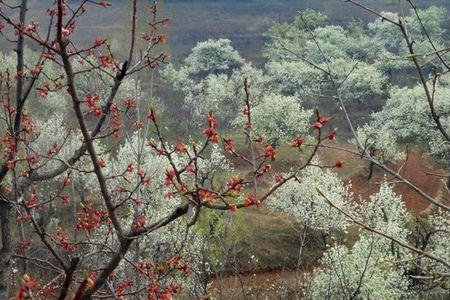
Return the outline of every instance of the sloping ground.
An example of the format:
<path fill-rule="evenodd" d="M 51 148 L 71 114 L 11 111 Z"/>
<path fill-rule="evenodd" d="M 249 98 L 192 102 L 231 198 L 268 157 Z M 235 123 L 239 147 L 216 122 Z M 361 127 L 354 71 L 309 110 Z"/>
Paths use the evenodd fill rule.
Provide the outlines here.
<path fill-rule="evenodd" d="M 252 273 L 248 271 L 238 277 L 231 275 L 225 278 L 223 284 L 225 288 L 223 296 L 226 299 L 232 298 L 244 299 L 241 285 L 245 286 L 246 298 L 255 299 L 296 299 L 300 290 L 303 281 L 295 271 L 299 245 L 299 235 L 295 228 L 295 220 L 282 214 L 270 213 L 263 207 L 259 209 L 252 209 L 247 212 L 247 218 L 254 230 L 253 240 L 248 246 L 249 251 L 261 260 Z M 393 177 L 385 175 L 383 171 L 375 167 L 372 179 L 368 182 L 368 164 L 352 154 L 344 151 L 328 150 L 321 149 L 320 154 L 322 162 L 327 165 L 332 165 L 338 160 L 344 161 L 345 165 L 344 169 L 336 171 L 343 180 L 352 184 L 352 191 L 356 199 L 366 200 L 379 189 L 380 183 L 386 180 L 395 184 L 395 191 L 402 196 L 406 207 L 412 214 L 425 214 L 430 206 L 428 201 L 404 184 L 399 182 Z M 400 170 L 400 174 L 432 197 L 440 199 L 445 198 L 450 200 L 450 196 L 446 190 L 442 175 L 448 173 L 430 158 L 415 152 L 411 152 L 406 161 L 388 164 L 394 170 Z M 302 256 L 306 262 L 315 262 L 321 255 L 323 242 L 317 237 L 311 236 Z M 286 166 L 292 163 L 292 154 L 284 153 L 281 163 Z M 215 295 L 219 296 L 219 285 L 214 280 Z M 349 149 L 353 146 L 339 145 Z"/>
<path fill-rule="evenodd" d="M 418 214 L 425 213 L 430 203 L 420 195 L 405 184 L 400 182 L 393 175 L 386 175 L 386 173 L 377 167 L 374 168 L 374 174 L 370 181 L 367 179 L 369 172 L 369 164 L 350 154 L 341 152 L 337 153 L 333 151 L 322 151 L 322 159 L 330 163 L 336 159 L 340 159 L 346 162 L 347 171 L 343 173 L 341 177 L 352 184 L 352 191 L 357 199 L 360 197 L 365 200 L 378 191 L 380 184 L 385 180 L 395 185 L 395 193 L 401 195 L 407 209 L 414 214 Z M 450 196 L 445 187 L 445 176 L 448 172 L 435 162 L 428 156 L 415 152 L 411 152 L 405 161 L 386 164 L 393 170 L 398 171 L 405 178 L 427 194 L 434 198 L 447 203 Z"/>
<path fill-rule="evenodd" d="M 286 269 L 282 269 L 280 270 L 274 270 L 258 273 L 242 275 L 241 278 L 234 276 L 230 276 L 224 279 L 223 285 L 226 287 L 222 292 L 223 299 L 296 299 L 302 289 L 304 280 L 294 271 Z M 218 286 L 214 284 L 218 297 L 220 294 Z M 243 296 L 245 292 L 245 297 Z"/>

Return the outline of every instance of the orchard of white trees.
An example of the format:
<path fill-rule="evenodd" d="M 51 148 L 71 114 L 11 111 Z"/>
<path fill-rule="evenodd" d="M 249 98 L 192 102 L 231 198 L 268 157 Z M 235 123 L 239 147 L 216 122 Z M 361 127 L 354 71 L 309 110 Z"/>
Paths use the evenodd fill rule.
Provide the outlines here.
<path fill-rule="evenodd" d="M 405 178 L 392 164 L 407 160 L 410 147 L 449 170 L 450 148 L 450 73 L 449 17 L 445 8 L 417 9 L 413 1 L 400 1 L 401 13 L 378 12 L 358 1 L 337 1 L 336 5 L 355 5 L 373 17 L 371 22 L 355 21 L 341 26 L 330 24 L 324 14 L 311 10 L 300 12 L 290 21 L 272 26 L 266 33 L 267 42 L 262 52 L 264 63 L 257 65 L 245 60 L 228 39 L 211 39 L 197 44 L 180 64 L 173 64 L 166 53 L 164 32 L 170 23 L 154 2 L 142 11 L 137 0 L 131 0 L 123 18 L 128 20 L 129 35 L 120 47 L 103 37 L 94 38 L 91 45 L 76 45 L 76 36 L 85 34 L 81 20 L 92 17 L 90 7 L 110 8 L 106 1 L 55 1 L 49 4 L 47 24 L 38 24 L 27 17 L 28 1 L 22 0 L 13 5 L 0 0 L 0 34 L 16 51 L 2 51 L 0 61 L 0 151 L 0 299 L 225 299 L 223 277 L 230 272 L 240 278 L 235 248 L 246 243 L 253 230 L 246 227 L 251 211 L 263 209 L 295 222 L 301 236 L 313 235 L 323 240 L 322 247 L 314 250 L 320 258 L 307 270 L 299 268 L 305 246 L 300 242 L 296 272 L 303 275 L 303 287 L 294 298 L 321 299 L 448 299 L 450 291 L 450 198 L 448 174 L 442 174 L 442 190 L 434 197 Z M 383 174 L 375 193 L 365 198 L 352 192 L 352 182 L 344 179 L 341 170 L 353 167 L 340 159 L 341 153 L 350 154 L 369 167 L 369 181 L 374 170 Z M 396 183 L 408 187 L 430 205 L 420 217 L 405 209 L 405 196 L 395 191 Z M 335 163 L 326 163 L 320 153 L 333 150 Z M 241 298 L 253 299 L 242 284 Z"/>

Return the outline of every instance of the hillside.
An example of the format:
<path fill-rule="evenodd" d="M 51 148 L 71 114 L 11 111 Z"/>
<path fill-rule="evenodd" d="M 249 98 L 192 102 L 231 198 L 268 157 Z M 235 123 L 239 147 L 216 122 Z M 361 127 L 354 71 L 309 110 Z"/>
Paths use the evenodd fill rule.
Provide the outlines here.
<path fill-rule="evenodd" d="M 299 11 L 308 8 L 323 12 L 332 24 L 344 24 L 354 19 L 371 20 L 373 17 L 354 6 L 347 4 L 340 0 L 325 0 L 321 1 L 313 0 L 281 0 L 277 1 L 267 0 L 164 0 L 159 2 L 163 14 L 171 20 L 168 29 L 168 44 L 172 61 L 177 62 L 184 58 L 192 47 L 198 42 L 211 38 L 228 38 L 233 42 L 233 46 L 247 59 L 256 63 L 261 61 L 261 50 L 265 42 L 264 33 L 274 23 L 287 21 Z M 120 1 L 114 0 L 111 7 L 107 9 L 93 8 L 89 15 L 95 14 L 95 17 L 85 18 L 79 28 L 85 33 L 81 36 L 77 36 L 78 42 L 87 43 L 99 36 L 106 36 L 121 41 L 126 40 L 127 31 L 126 20 L 121 20 L 122 12 L 127 9 L 128 1 Z M 29 5 L 29 20 L 35 20 L 41 23 L 41 28 L 47 18 L 46 10 L 50 1 L 38 0 L 32 0 Z M 363 2 L 379 10 L 392 11 L 399 11 L 398 1 L 390 0 L 371 0 Z M 416 1 L 419 8 L 434 5 L 450 8 L 450 1 L 444 0 L 423 0 Z M 4 49 L 11 47 L 2 39 L 0 45 Z"/>

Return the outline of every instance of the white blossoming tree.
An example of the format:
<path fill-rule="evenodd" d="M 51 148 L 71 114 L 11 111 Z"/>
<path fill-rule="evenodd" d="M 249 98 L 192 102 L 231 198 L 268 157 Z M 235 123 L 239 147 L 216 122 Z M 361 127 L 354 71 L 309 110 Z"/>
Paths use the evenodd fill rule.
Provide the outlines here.
<path fill-rule="evenodd" d="M 181 67 L 177 68 L 170 63 L 161 71 L 162 79 L 170 83 L 173 89 L 181 93 L 180 105 L 176 107 L 185 110 L 185 116 L 190 127 L 198 129 L 201 123 L 197 121 L 200 116 L 204 116 L 211 109 L 227 120 L 236 113 L 236 100 L 242 93 L 242 79 L 246 74 L 250 77 L 257 78 L 258 74 L 253 74 L 257 71 L 247 64 L 237 51 L 232 48 L 230 40 L 224 39 L 217 40 L 208 40 L 197 44 L 186 59 Z"/>
<path fill-rule="evenodd" d="M 426 96 L 422 85 L 418 84 L 410 88 L 406 87 L 396 90 L 392 93 L 381 111 L 377 112 L 372 115 L 375 130 L 382 132 L 386 132 L 393 137 L 395 142 L 392 146 L 387 148 L 395 149 L 395 145 L 408 144 L 422 145 L 425 151 L 439 159 L 442 162 L 447 163 L 449 158 L 449 152 L 448 143 L 437 127 L 430 112 L 429 103 L 425 102 Z M 449 128 L 450 124 L 450 117 L 449 119 L 450 107 L 446 99 L 450 89 L 448 85 L 448 78 L 444 77 L 439 79 L 434 88 L 434 99 L 433 104 L 435 109 L 444 128 Z M 428 88 L 433 88 L 431 83 Z"/>
<path fill-rule="evenodd" d="M 317 192 L 317 187 L 322 190 L 340 207 L 347 210 L 353 210 L 352 197 L 349 187 L 340 180 L 335 173 L 329 170 L 324 170 L 316 166 L 312 166 L 307 168 L 297 176 L 297 180 L 291 182 L 278 190 L 273 199 L 268 204 L 270 208 L 284 212 L 289 215 L 293 216 L 304 226 L 326 232 L 330 232 L 334 230 L 345 230 L 348 226 L 346 218 L 327 204 Z M 320 165 L 318 161 L 316 165 Z"/>
<path fill-rule="evenodd" d="M 400 296 L 409 298 L 409 278 L 405 275 L 406 263 L 410 256 L 406 250 L 373 233 L 362 233 L 354 245 L 350 246 L 336 244 L 326 251 L 321 261 L 323 268 L 316 269 L 313 276 L 311 290 L 311 299 L 331 298 L 336 299 L 362 299 L 368 297 L 375 297 L 381 299 L 394 298 Z M 362 220 L 370 226 L 399 239 L 406 239 L 408 232 L 406 228 L 409 216 L 400 197 L 395 194 L 390 186 L 384 183 L 377 194 L 371 196 L 369 202 L 362 205 L 358 218 Z M 329 201 L 333 202 L 334 197 L 328 197 Z"/>

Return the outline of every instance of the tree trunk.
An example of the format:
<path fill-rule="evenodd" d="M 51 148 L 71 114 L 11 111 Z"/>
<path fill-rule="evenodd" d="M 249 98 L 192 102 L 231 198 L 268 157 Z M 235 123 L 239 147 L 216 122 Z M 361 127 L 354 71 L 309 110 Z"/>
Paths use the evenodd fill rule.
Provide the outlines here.
<path fill-rule="evenodd" d="M 13 253 L 11 225 L 10 223 L 13 219 L 12 215 L 11 204 L 0 198 L 0 232 L 1 236 L 0 255 L 0 299 L 9 299 L 9 292 L 11 281 L 9 277 L 10 271 L 11 256 Z M 16 107 L 15 105 L 16 113 L 13 128 L 12 135 L 17 142 L 19 141 L 18 136 L 21 129 L 21 121 L 22 111 L 25 101 L 23 98 L 23 90 L 24 80 L 22 76 L 19 76 L 16 82 Z M 17 57 L 16 69 L 18 74 L 22 73 L 24 69 L 24 34 L 18 30 L 17 45 L 16 49 Z M 24 27 L 26 18 L 27 6 L 27 0 L 21 0 L 19 15 L 19 26 Z M 14 150 L 14 157 L 17 151 L 17 145 Z M 15 190 L 13 195 L 17 196 L 17 191 Z M 4 178 L 3 176 L 0 183 Z"/>
<path fill-rule="evenodd" d="M 0 200 L 0 232 L 1 236 L 0 255 L 0 299 L 9 299 L 10 276 L 10 261 L 12 253 L 12 248 L 10 219 L 11 208 L 10 204 L 6 202 Z"/>
<path fill-rule="evenodd" d="M 369 165 L 369 171 L 367 179 L 367 181 L 370 181 L 372 179 L 373 175 L 374 168 L 375 164 L 372 162 L 370 162 Z"/>
<path fill-rule="evenodd" d="M 370 162 L 369 163 L 369 171 L 367 179 L 367 181 L 370 181 L 372 179 L 375 165 L 372 161 Z M 374 156 L 376 152 L 374 148 L 372 146 L 370 149 L 370 155 L 373 157 Z"/>

